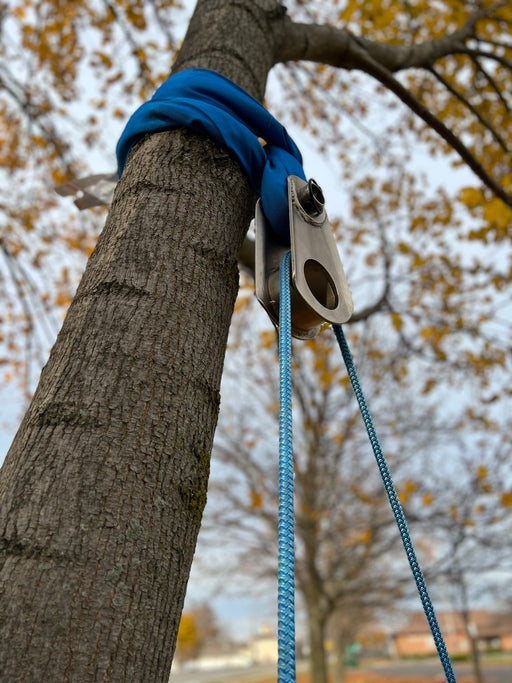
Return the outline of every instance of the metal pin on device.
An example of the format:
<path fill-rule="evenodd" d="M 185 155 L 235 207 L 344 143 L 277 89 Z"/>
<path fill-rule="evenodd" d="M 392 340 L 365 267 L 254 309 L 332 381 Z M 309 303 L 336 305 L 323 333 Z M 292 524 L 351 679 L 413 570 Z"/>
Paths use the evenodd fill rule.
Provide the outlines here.
<path fill-rule="evenodd" d="M 288 192 L 292 271 L 291 298 L 292 333 L 295 338 L 312 339 L 318 332 L 322 321 L 341 325 L 351 317 L 353 310 L 352 299 L 331 227 L 324 208 L 325 203 L 321 187 L 313 180 L 306 182 L 295 176 L 288 176 Z M 256 296 L 276 325 L 279 321 L 279 270 L 282 257 L 290 248 L 278 241 L 269 225 L 258 200 L 256 211 L 256 258 L 255 281 Z"/>

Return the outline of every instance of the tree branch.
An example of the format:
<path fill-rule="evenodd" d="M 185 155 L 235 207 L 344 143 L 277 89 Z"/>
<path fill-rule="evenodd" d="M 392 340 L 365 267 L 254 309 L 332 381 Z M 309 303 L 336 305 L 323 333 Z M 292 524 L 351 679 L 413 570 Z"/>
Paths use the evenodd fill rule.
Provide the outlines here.
<path fill-rule="evenodd" d="M 440 38 L 410 46 L 394 45 L 379 43 L 363 37 L 356 37 L 344 28 L 315 24 L 294 23 L 290 19 L 286 24 L 283 38 L 275 62 L 306 60 L 328 64 L 348 69 L 361 67 L 361 50 L 392 73 L 409 68 L 428 68 L 441 58 L 459 53 L 469 54 L 465 41 L 475 36 L 476 23 L 504 4 L 501 3 L 488 10 L 480 10 L 472 14 L 461 28 Z M 492 58 L 497 57 L 492 53 L 485 53 Z"/>
<path fill-rule="evenodd" d="M 363 53 L 360 57 L 362 69 L 367 73 L 383 84 L 444 139 L 459 155 L 480 180 L 498 197 L 508 205 L 512 207 L 512 195 L 499 185 L 486 171 L 482 165 L 474 156 L 457 135 L 452 131 L 434 114 L 426 107 L 405 87 L 396 79 L 390 71 L 374 60 L 370 56 Z"/>
<path fill-rule="evenodd" d="M 44 137 L 53 147 L 57 156 L 67 168 L 69 173 L 73 162 L 66 159 L 69 151 L 69 145 L 60 138 L 51 122 L 45 122 L 42 120 L 46 113 L 30 100 L 29 95 L 20 83 L 11 84 L 0 73 L 0 91 L 3 90 L 16 102 L 22 112 L 32 124 L 36 125 Z"/>
<path fill-rule="evenodd" d="M 475 57 L 471 57 L 477 71 L 482 74 L 496 94 L 504 107 L 507 113 L 510 113 L 510 108 L 508 103 L 495 80 L 491 75 L 482 65 L 479 60 Z"/>
<path fill-rule="evenodd" d="M 464 53 L 473 58 L 483 58 L 496 61 L 502 66 L 509 70 L 512 70 L 512 60 L 508 59 L 504 56 L 496 53 L 481 49 L 465 48 Z"/>
<path fill-rule="evenodd" d="M 512 61 L 505 56 L 479 48 L 470 47 L 466 42 L 473 38 L 478 41 L 476 25 L 480 19 L 492 16 L 493 12 L 505 6 L 506 2 L 500 2 L 486 10 L 480 9 L 473 13 L 461 28 L 441 38 L 411 46 L 389 45 L 354 36 L 345 29 L 315 24 L 301 24 L 285 20 L 283 35 L 275 61 L 307 60 L 324 63 L 340 68 L 361 70 L 375 78 L 392 92 L 452 147 L 475 174 L 493 193 L 508 205 L 512 207 L 512 195 L 499 185 L 458 136 L 393 76 L 396 71 L 412 68 L 423 68 L 429 70 L 447 87 L 450 94 L 463 101 L 470 110 L 493 136 L 503 150 L 507 150 L 505 142 L 488 122 L 484 120 L 470 103 L 434 71 L 434 64 L 441 58 L 457 54 L 464 54 L 475 60 L 482 58 L 491 59 L 512 71 Z M 498 84 L 487 79 L 495 91 Z M 502 93 L 500 99 L 503 103 L 504 97 Z"/>
<path fill-rule="evenodd" d="M 503 150 L 503 151 L 508 152 L 507 145 L 503 139 L 493 127 L 469 101 L 466 97 L 457 91 L 434 67 L 430 67 L 430 71 L 439 82 L 474 115 L 478 120 L 491 134 L 495 140 Z"/>

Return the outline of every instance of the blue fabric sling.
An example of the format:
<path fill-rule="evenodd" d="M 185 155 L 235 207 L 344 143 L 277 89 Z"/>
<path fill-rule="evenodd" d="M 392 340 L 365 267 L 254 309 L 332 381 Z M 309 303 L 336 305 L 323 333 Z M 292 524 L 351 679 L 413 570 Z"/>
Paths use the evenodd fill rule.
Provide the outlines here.
<path fill-rule="evenodd" d="M 130 118 L 119 140 L 117 147 L 118 173 L 120 178 L 131 147 L 147 133 L 154 133 L 184 126 L 196 132 L 209 135 L 220 145 L 235 155 L 248 177 L 255 192 L 261 196 L 264 213 L 277 236 L 286 244 L 290 243 L 288 204 L 286 179 L 289 174 L 305 178 L 300 151 L 285 129 L 259 102 L 230 80 L 215 72 L 201 69 L 191 69 L 169 77 L 157 90 L 151 100 L 143 104 Z M 264 147 L 257 138 L 262 138 L 267 143 Z"/>

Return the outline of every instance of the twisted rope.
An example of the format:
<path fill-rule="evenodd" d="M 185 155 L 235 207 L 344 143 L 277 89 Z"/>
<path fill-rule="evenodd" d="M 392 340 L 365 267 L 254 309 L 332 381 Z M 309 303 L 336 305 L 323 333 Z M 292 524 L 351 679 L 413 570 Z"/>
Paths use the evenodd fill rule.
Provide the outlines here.
<path fill-rule="evenodd" d="M 290 273 L 290 251 L 282 259 L 280 270 L 280 289 L 279 348 L 280 368 L 279 469 L 279 508 L 278 531 L 279 538 L 278 559 L 278 683 L 295 683 L 295 615 L 294 594 L 295 588 L 294 545 L 294 488 L 292 430 L 291 338 Z"/>
<path fill-rule="evenodd" d="M 341 351 L 354 392 L 356 396 L 372 448 L 399 531 L 406 554 L 430 628 L 439 657 L 448 683 L 456 683 L 456 679 L 452 665 L 424 578 L 416 556 L 402 507 L 392 480 L 390 472 L 379 442 L 373 423 L 359 380 L 353 359 L 341 326 L 332 326 Z"/>

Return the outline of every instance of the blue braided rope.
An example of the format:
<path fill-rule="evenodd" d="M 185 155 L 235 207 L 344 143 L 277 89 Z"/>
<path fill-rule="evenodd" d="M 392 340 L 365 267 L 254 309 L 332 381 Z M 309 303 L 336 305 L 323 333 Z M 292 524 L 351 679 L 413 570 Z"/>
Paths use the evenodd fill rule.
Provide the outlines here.
<path fill-rule="evenodd" d="M 385 488 L 400 534 L 407 557 L 432 634 L 441 663 L 448 683 L 456 683 L 456 679 L 451 662 L 426 584 L 417 559 L 402 507 L 395 489 L 388 466 L 381 448 L 373 423 L 359 380 L 350 350 L 341 326 L 333 325 L 333 329 L 339 345 L 355 395 L 357 399 L 363 419 Z"/>
<path fill-rule="evenodd" d="M 278 560 L 278 683 L 295 683 L 295 614 L 294 597 L 295 588 L 294 563 L 294 487 L 292 429 L 291 339 L 290 270 L 290 251 L 282 259 L 280 270 L 280 307 L 279 332 L 280 382 L 279 472 L 279 510 L 278 533 L 279 537 Z"/>

